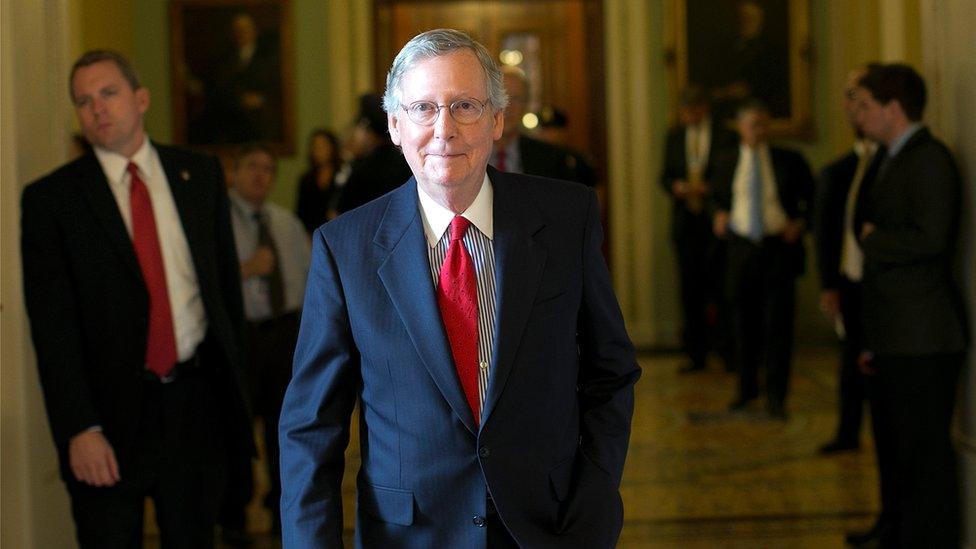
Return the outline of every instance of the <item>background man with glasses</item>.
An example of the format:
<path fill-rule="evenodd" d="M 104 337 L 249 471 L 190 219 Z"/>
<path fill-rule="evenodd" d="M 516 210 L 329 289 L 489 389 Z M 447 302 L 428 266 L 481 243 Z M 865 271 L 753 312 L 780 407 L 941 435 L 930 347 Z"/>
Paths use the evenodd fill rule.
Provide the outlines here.
<path fill-rule="evenodd" d="M 361 467 L 357 484 L 357 547 L 613 547 L 620 532 L 623 513 L 618 489 L 629 438 L 634 384 L 640 374 L 600 250 L 602 236 L 595 193 L 577 184 L 495 171 L 487 165 L 493 142 L 501 136 L 507 99 L 498 68 L 483 46 L 456 30 L 435 30 L 416 36 L 398 54 L 389 73 L 384 101 L 391 137 L 402 150 L 414 176 L 400 188 L 320 228 L 313 236 L 313 257 L 292 381 L 285 398 L 281 422 L 283 543 L 289 547 L 339 546 L 342 532 L 341 482 L 352 408 L 359 398 Z"/>

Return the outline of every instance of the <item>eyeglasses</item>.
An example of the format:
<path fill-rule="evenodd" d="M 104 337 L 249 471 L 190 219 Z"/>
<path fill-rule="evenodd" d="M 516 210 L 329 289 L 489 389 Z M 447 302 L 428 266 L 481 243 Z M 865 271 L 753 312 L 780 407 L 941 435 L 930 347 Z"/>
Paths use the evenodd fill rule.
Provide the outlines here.
<path fill-rule="evenodd" d="M 442 108 L 447 108 L 455 121 L 460 124 L 471 124 L 477 122 L 481 117 L 489 101 L 481 101 L 469 98 L 463 98 L 455 101 L 449 105 L 440 105 L 432 101 L 418 101 L 406 106 L 400 105 L 406 112 L 411 121 L 419 125 L 429 126 L 434 124 L 438 119 Z"/>

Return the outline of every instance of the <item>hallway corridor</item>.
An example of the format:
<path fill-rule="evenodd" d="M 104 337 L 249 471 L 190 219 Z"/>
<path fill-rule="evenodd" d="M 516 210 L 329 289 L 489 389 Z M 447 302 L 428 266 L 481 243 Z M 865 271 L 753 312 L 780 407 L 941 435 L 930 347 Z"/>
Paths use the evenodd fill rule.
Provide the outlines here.
<path fill-rule="evenodd" d="M 625 523 L 618 546 L 622 549 L 789 548 L 794 549 L 842 549 L 844 531 L 869 527 L 878 506 L 873 450 L 865 416 L 860 450 L 831 457 L 817 456 L 817 448 L 833 436 L 836 419 L 836 365 L 834 348 L 801 348 L 796 355 L 788 407 L 789 419 L 784 423 L 766 419 L 760 411 L 732 414 L 725 410 L 733 395 L 736 378 L 714 362 L 705 373 L 677 375 L 681 355 L 641 353 L 639 359 L 645 373 L 637 385 L 637 401 L 630 449 L 621 490 L 625 508 Z M 258 488 L 249 513 L 256 549 L 281 547 L 266 534 L 271 519 L 259 504 L 268 485 L 261 466 L 256 465 Z M 351 546 L 355 504 L 354 481 L 358 465 L 358 438 L 354 424 L 344 485 L 347 546 Z"/>
<path fill-rule="evenodd" d="M 797 350 L 787 409 L 790 418 L 786 423 L 768 420 L 759 411 L 735 414 L 725 411 L 733 397 L 736 378 L 713 363 L 707 372 L 678 376 L 679 355 L 641 355 L 644 374 L 637 386 L 637 401 L 630 449 L 621 490 L 624 501 L 626 517 L 619 548 L 822 548 L 843 547 L 843 532 L 869 526 L 878 505 L 873 451 L 866 416 L 860 451 L 829 457 L 818 456 L 817 448 L 833 436 L 836 422 L 836 365 L 834 348 L 804 349 Z"/>

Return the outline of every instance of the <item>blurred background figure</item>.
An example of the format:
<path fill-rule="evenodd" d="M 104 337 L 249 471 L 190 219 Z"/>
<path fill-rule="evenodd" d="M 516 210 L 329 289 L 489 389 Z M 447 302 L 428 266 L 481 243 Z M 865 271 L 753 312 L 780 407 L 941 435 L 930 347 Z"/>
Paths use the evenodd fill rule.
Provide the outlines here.
<path fill-rule="evenodd" d="M 682 373 L 705 370 L 711 328 L 713 341 L 719 341 L 721 347 L 728 347 L 727 336 L 714 332 L 726 326 L 720 321 L 719 310 L 723 307 L 724 261 L 724 247 L 712 232 L 711 221 L 704 207 L 711 194 L 713 169 L 717 159 L 734 149 L 736 142 L 736 136 L 711 118 L 709 100 L 702 87 L 691 86 L 681 92 L 678 125 L 667 134 L 661 184 L 672 200 L 671 235 L 677 261 L 683 320 L 683 348 L 689 362 L 681 367 Z"/>
<path fill-rule="evenodd" d="M 262 418 L 264 458 L 271 487 L 263 502 L 272 516 L 272 534 L 280 535 L 279 509 L 280 481 L 278 454 L 278 419 L 285 390 L 290 379 L 292 358 L 296 341 L 307 274 L 310 262 L 310 242 L 305 229 L 297 217 L 289 211 L 267 200 L 275 181 L 277 159 L 269 146 L 260 142 L 242 146 L 236 157 L 230 193 L 233 231 L 240 265 L 246 322 L 244 344 L 245 367 L 255 416 Z M 251 456 L 238 454 L 231 457 L 226 494 L 220 521 L 223 528 L 223 540 L 230 545 L 247 546 L 251 541 L 247 531 L 245 509 L 253 496 L 254 487 Z"/>
<path fill-rule="evenodd" d="M 342 163 L 341 151 L 338 140 L 333 132 L 324 128 L 317 128 L 311 132 L 308 143 L 308 168 L 299 180 L 296 212 L 309 234 L 321 225 L 337 215 L 339 192 L 336 182 Z"/>
<path fill-rule="evenodd" d="M 872 67 L 857 81 L 858 120 L 865 135 L 885 147 L 876 179 L 862 191 L 858 211 L 860 243 L 864 253 L 863 278 L 864 360 L 877 388 L 880 452 L 892 456 L 892 470 L 880 469 L 882 488 L 890 486 L 894 508 L 885 505 L 873 531 L 883 547 L 957 547 L 960 541 L 959 480 L 955 453 L 950 434 L 959 376 L 967 348 L 966 323 L 961 293 L 953 273 L 955 254 L 958 247 L 962 182 L 954 160 L 946 146 L 921 123 L 927 97 L 925 82 L 915 70 L 903 63 Z"/>
<path fill-rule="evenodd" d="M 502 137 L 495 142 L 492 156 L 488 162 L 497 169 L 506 172 L 523 173 L 577 182 L 594 188 L 597 183 L 596 173 L 580 154 L 535 138 L 525 135 L 522 131 L 528 96 L 528 82 L 523 72 L 516 67 L 502 66 L 505 88 L 509 96 L 509 104 L 504 113 L 504 128 Z"/>
<path fill-rule="evenodd" d="M 785 408 L 792 358 L 795 297 L 795 279 L 804 271 L 804 250 L 801 238 L 807 224 L 808 209 L 813 193 L 813 177 L 806 161 L 798 152 L 771 146 L 768 142 L 769 112 L 763 103 L 753 100 L 745 103 L 737 110 L 736 125 L 741 140 L 739 148 L 719 162 L 715 169 L 715 201 L 714 230 L 718 238 L 728 238 L 728 289 L 732 310 L 736 365 L 740 378 L 738 395 L 729 408 L 734 411 L 745 410 L 749 403 L 759 396 L 758 371 L 765 370 L 766 412 L 771 419 L 786 420 Z"/>
<path fill-rule="evenodd" d="M 556 146 L 567 147 L 567 136 L 566 132 L 568 124 L 568 120 L 564 111 L 555 107 L 547 106 L 542 109 L 538 115 L 538 125 L 535 131 L 535 136 L 541 140 Z"/>
<path fill-rule="evenodd" d="M 838 423 L 835 437 L 820 448 L 820 453 L 827 454 L 854 450 L 859 447 L 864 403 L 867 397 L 867 385 L 857 363 L 863 344 L 860 285 L 863 274 L 863 253 L 858 242 L 854 224 L 854 214 L 860 190 L 870 184 L 877 172 L 876 152 L 878 147 L 877 143 L 865 137 L 857 121 L 856 90 L 858 80 L 868 69 L 863 67 L 850 72 L 843 96 L 843 111 L 855 134 L 855 140 L 852 150 L 823 168 L 818 181 L 814 228 L 816 236 L 816 249 L 821 282 L 820 309 L 835 326 L 842 343 L 841 347 L 838 390 Z"/>
<path fill-rule="evenodd" d="M 365 94 L 360 97 L 358 119 L 347 146 L 353 158 L 349 167 L 349 172 L 341 191 L 337 209 L 340 214 L 362 205 L 400 186 L 411 177 L 411 172 L 400 150 L 394 146 L 389 136 L 386 114 L 383 110 L 380 96 L 375 94 Z"/>

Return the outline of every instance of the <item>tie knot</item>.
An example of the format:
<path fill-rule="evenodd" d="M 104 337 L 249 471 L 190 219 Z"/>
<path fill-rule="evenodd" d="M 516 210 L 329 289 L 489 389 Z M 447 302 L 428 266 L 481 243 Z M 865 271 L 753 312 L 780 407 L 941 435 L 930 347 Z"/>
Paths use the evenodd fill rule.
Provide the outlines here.
<path fill-rule="evenodd" d="M 451 225 L 451 241 L 462 240 L 471 222 L 462 216 L 458 215 L 453 218 Z"/>
<path fill-rule="evenodd" d="M 138 166 L 133 162 L 129 162 L 126 169 L 127 169 L 128 173 L 133 177 L 139 177 L 138 168 Z"/>

